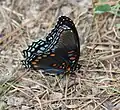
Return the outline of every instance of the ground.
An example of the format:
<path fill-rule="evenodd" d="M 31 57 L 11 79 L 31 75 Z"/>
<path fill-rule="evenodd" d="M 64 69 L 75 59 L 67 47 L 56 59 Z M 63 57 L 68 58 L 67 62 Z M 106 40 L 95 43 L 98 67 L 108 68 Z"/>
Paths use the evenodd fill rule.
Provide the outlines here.
<path fill-rule="evenodd" d="M 94 6 L 100 4 L 94 1 L 82 0 L 15 0 L 1 0 L 0 3 L 1 7 L 0 8 L 0 110 L 120 110 L 120 45 L 120 31 L 118 26 L 120 21 L 119 16 L 112 13 L 105 13 L 97 15 L 94 14 Z M 33 70 L 29 70 L 29 71 L 22 66 L 21 61 L 23 58 L 22 51 L 28 47 L 32 42 L 45 37 L 55 25 L 57 18 L 62 15 L 65 15 L 70 17 L 74 22 L 76 26 L 79 35 L 81 47 L 80 48 L 81 53 L 79 62 L 78 62 L 81 66 L 80 70 L 76 71 L 76 75 L 66 75 L 62 78 L 57 76 L 48 76 L 44 75 L 41 71 L 37 72 Z M 117 5 L 117 0 L 106 2 L 111 5 Z"/>

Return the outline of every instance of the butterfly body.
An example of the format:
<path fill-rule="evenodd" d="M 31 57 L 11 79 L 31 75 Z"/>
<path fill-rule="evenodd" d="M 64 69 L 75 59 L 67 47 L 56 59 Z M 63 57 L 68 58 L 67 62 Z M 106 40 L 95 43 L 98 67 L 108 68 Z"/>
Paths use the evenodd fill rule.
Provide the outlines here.
<path fill-rule="evenodd" d="M 36 42 L 32 42 L 34 43 L 32 45 L 28 47 L 28 49 L 23 51 L 25 60 L 23 62 L 26 68 L 32 68 L 36 70 L 42 69 L 43 70 L 46 72 L 51 73 L 55 73 L 59 74 L 67 72 L 73 72 L 76 68 L 77 64 L 80 54 L 80 46 L 78 34 L 74 24 L 72 20 L 69 18 L 65 16 L 61 16 L 58 20 L 57 24 L 56 24 L 54 29 L 47 35 L 45 42 L 44 40 L 40 40 Z"/>

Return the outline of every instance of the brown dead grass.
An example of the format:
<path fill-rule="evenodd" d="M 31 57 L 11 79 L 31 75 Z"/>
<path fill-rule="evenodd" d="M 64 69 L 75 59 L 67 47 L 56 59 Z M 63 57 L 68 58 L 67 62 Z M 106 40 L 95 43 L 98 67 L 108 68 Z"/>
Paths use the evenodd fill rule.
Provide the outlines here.
<path fill-rule="evenodd" d="M 75 0 L 71 1 L 59 0 L 61 1 L 53 0 L 34 0 L 36 1 L 27 0 L 11 1 L 1 1 L 0 14 L 0 34 L 0 63 L 1 61 L 0 70 L 0 106 L 0 110 L 4 110 L 4 108 L 10 110 L 69 110 L 119 110 L 120 108 L 120 57 L 120 33 L 119 28 L 116 27 L 116 24 L 119 24 L 120 20 L 117 16 L 107 13 L 108 14 L 98 15 L 93 19 L 92 5 L 83 4 L 83 1 L 78 4 Z M 32 71 L 25 70 L 22 66 L 20 62 L 23 58 L 22 51 L 27 48 L 29 44 L 30 44 L 37 39 L 44 38 L 54 25 L 59 15 L 65 15 L 69 16 L 73 20 L 76 25 L 80 37 L 81 47 L 81 51 L 80 62 L 79 62 L 82 66 L 80 70 L 76 74 L 77 76 L 66 75 L 62 79 L 58 77 L 46 76 L 40 72 L 40 73 L 30 70 Z"/>

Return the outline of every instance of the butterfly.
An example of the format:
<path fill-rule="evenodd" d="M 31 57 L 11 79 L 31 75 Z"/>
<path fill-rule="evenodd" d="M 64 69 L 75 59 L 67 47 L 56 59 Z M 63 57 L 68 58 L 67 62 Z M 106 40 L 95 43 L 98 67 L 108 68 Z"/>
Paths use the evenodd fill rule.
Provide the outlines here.
<path fill-rule="evenodd" d="M 28 49 L 24 50 L 23 51 L 23 57 L 26 58 L 22 61 L 24 66 L 27 68 L 32 68 L 35 70 L 44 70 L 44 72 L 51 73 L 59 74 L 64 73 L 70 72 L 71 73 L 75 71 L 77 67 L 80 54 L 80 45 L 78 33 L 74 23 L 73 22 L 70 18 L 65 16 L 60 16 L 62 17 L 59 17 L 57 22 L 54 28 L 47 36 L 45 41 L 41 39 L 37 41 L 32 43 L 32 45 L 28 46 Z"/>

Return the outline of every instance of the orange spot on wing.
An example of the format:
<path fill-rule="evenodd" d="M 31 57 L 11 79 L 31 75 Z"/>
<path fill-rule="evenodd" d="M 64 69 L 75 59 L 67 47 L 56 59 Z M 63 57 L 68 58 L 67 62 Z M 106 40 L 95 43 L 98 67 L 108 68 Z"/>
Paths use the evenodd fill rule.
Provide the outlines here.
<path fill-rule="evenodd" d="M 34 68 L 38 68 L 38 65 L 33 65 Z"/>
<path fill-rule="evenodd" d="M 65 63 L 62 63 L 62 65 L 65 65 Z"/>
<path fill-rule="evenodd" d="M 58 67 L 61 69 L 62 69 L 62 66 Z"/>
<path fill-rule="evenodd" d="M 42 57 L 40 56 L 38 56 L 37 59 L 42 59 Z"/>
<path fill-rule="evenodd" d="M 67 70 L 70 71 L 70 67 L 68 67 Z"/>
<path fill-rule="evenodd" d="M 37 62 L 40 60 L 36 59 L 34 60 Z"/>
<path fill-rule="evenodd" d="M 36 65 L 38 63 L 34 61 L 30 62 L 34 65 Z"/>
<path fill-rule="evenodd" d="M 69 51 L 68 54 L 75 52 L 72 50 L 73 51 Z"/>
<path fill-rule="evenodd" d="M 54 64 L 52 66 L 54 67 L 58 64 Z"/>
<path fill-rule="evenodd" d="M 55 56 L 55 54 L 50 54 L 50 56 Z"/>
<path fill-rule="evenodd" d="M 70 57 L 70 60 L 75 60 L 76 57 Z"/>

